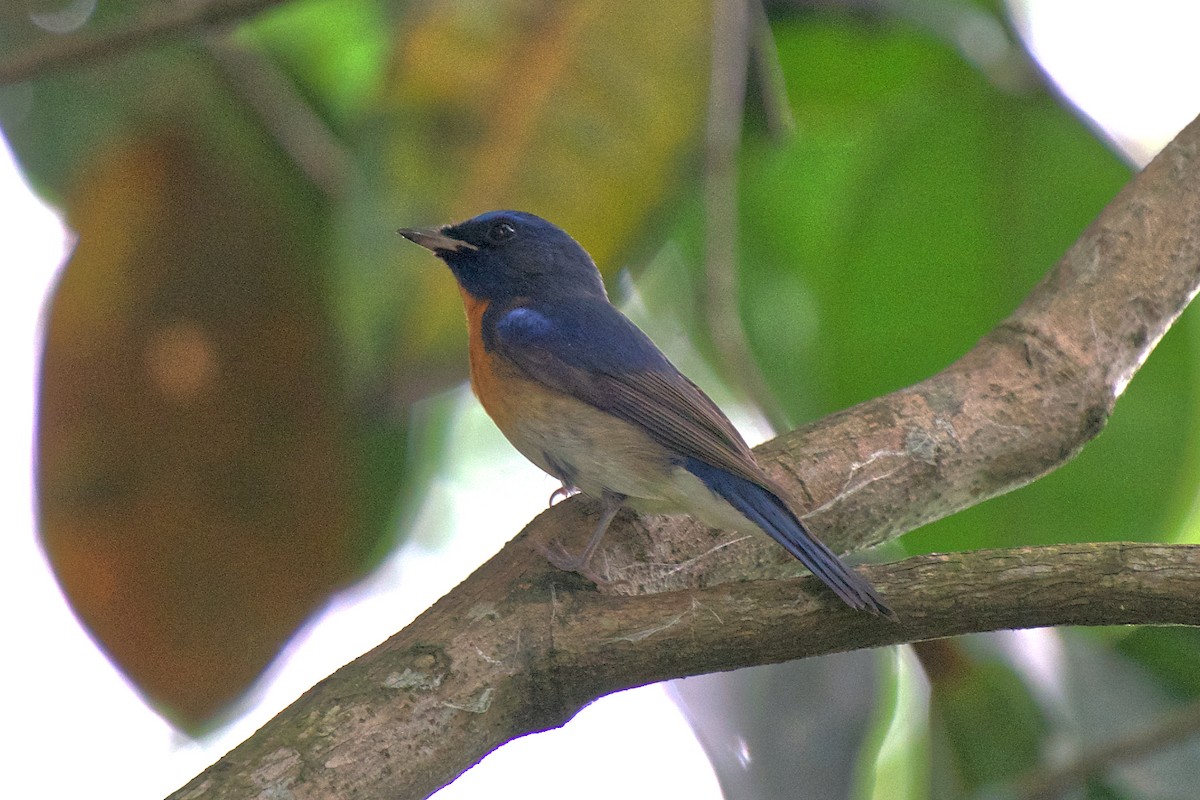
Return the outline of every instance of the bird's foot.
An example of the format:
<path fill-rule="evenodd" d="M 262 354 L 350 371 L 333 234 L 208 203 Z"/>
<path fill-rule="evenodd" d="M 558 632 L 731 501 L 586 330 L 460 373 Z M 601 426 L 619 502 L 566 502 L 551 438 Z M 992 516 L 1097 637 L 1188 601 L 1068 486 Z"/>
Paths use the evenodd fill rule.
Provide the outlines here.
<path fill-rule="evenodd" d="M 533 545 L 554 568 L 578 577 L 574 578 L 564 576 L 564 585 L 574 585 L 572 581 L 580 581 L 582 586 L 591 585 L 598 588 L 611 586 L 615 581 L 607 572 L 607 559 L 600 557 L 586 561 L 577 554 L 570 552 L 560 541 L 556 539 L 549 542 Z"/>
<path fill-rule="evenodd" d="M 583 558 L 589 554 L 575 555 L 571 554 L 560 541 L 556 539 L 551 542 L 538 545 L 537 548 L 547 560 L 558 569 L 569 572 L 576 572 L 591 578 L 586 572 L 588 559 Z"/>
<path fill-rule="evenodd" d="M 571 556 L 559 541 L 555 540 L 552 544 L 539 545 L 538 548 L 552 565 L 564 571 L 575 572 L 597 582 L 601 582 L 601 578 L 588 569 L 588 565 L 599 546 L 608 527 L 612 520 L 620 510 L 626 498 L 622 495 L 606 491 L 601 498 L 601 516 L 585 548 L 579 556 Z M 573 488 L 564 482 L 563 489 L 556 492 Z"/>

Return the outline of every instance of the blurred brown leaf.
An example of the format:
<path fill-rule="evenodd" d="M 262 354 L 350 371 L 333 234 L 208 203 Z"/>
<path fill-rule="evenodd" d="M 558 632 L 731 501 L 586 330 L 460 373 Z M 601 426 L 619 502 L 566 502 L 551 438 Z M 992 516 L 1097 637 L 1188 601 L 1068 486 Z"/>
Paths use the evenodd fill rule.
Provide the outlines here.
<path fill-rule="evenodd" d="M 313 609 L 352 574 L 351 463 L 346 454 L 343 411 L 313 264 L 312 243 L 249 176 L 236 174 L 219 152 L 201 147 L 187 132 L 162 130 L 110 147 L 83 171 L 67 199 L 68 220 L 80 238 L 49 307 L 39 404 L 38 475 L 41 539 L 74 609 L 101 645 L 151 701 L 183 725 L 196 725 L 243 692 Z"/>

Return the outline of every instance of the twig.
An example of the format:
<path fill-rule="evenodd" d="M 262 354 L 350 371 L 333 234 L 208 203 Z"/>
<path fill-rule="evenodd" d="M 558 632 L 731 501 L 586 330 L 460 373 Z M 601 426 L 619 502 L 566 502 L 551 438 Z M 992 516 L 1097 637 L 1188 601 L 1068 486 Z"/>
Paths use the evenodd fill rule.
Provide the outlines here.
<path fill-rule="evenodd" d="M 309 180 L 328 197 L 337 197 L 345 190 L 351 167 L 351 156 L 332 132 L 298 93 L 294 84 L 266 57 L 224 37 L 205 37 L 202 41 L 204 49 L 225 74 L 229 86 L 249 106 L 283 151 Z"/>
<path fill-rule="evenodd" d="M 751 7 L 751 60 L 762 106 L 768 135 L 777 143 L 782 143 L 795 132 L 796 124 L 787 95 L 783 70 L 768 16 L 761 0 L 755 0 Z"/>
<path fill-rule="evenodd" d="M 126 24 L 107 31 L 74 34 L 66 36 L 46 36 L 24 48 L 0 57 L 0 86 L 36 78 L 50 71 L 72 68 L 117 55 L 141 46 L 158 44 L 195 33 L 200 28 L 229 22 L 251 16 L 288 0 L 194 0 L 187 3 L 154 3 L 146 5 L 140 14 Z"/>
<path fill-rule="evenodd" d="M 1119 763 L 1130 762 L 1158 753 L 1167 747 L 1197 735 L 1200 730 L 1200 700 L 1166 715 L 1154 724 L 1120 737 L 1081 754 L 1070 763 L 1027 776 L 1018 783 L 1020 800 L 1054 800 L 1093 777 L 1105 774 Z"/>
<path fill-rule="evenodd" d="M 737 160 L 740 144 L 750 47 L 751 22 L 748 4 L 759 0 L 713 0 L 712 35 L 713 39 L 707 131 L 704 187 L 705 205 L 705 279 L 704 306 L 709 330 L 721 369 L 759 407 L 776 431 L 790 428 L 789 420 L 758 367 L 743 327 L 739 307 L 737 250 L 738 232 L 737 216 L 738 178 Z"/>

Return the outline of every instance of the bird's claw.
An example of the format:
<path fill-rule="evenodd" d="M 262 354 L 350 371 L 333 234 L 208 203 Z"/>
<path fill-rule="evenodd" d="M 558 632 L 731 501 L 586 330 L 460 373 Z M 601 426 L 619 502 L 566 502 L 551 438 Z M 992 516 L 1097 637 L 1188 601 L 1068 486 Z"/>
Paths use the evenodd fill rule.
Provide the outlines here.
<path fill-rule="evenodd" d="M 555 489 L 550 496 L 548 505 L 553 506 L 557 503 L 579 493 L 581 491 L 576 487 L 565 482 L 561 486 Z"/>

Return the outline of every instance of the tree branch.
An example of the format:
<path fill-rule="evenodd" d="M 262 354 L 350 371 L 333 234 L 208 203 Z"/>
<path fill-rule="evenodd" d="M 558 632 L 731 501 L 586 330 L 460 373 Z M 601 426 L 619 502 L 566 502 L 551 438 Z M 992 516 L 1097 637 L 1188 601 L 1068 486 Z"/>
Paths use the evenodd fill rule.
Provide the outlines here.
<path fill-rule="evenodd" d="M 399 634 L 321 683 L 173 797 L 195 800 L 288 792 L 291 797 L 425 797 L 510 738 L 562 724 L 588 701 L 612 691 L 673 677 L 853 649 L 1003 628 L 1095 624 L 1197 624 L 1200 620 L 1200 547 L 1094 544 L 927 556 L 866 570 L 903 621 L 895 624 L 844 609 L 812 578 L 786 578 L 796 564 L 763 538 L 707 531 L 686 518 L 620 518 L 596 558 L 599 587 L 550 568 L 538 552 L 553 538 L 582 539 L 591 528 L 592 503 L 570 499 L 541 514 L 501 552 Z M 1194 122 L 1119 194 L 1014 314 L 959 360 L 925 382 L 839 413 L 769 443 L 758 451 L 764 463 L 809 506 L 809 524 L 830 543 L 859 546 L 874 543 L 1026 483 L 1064 463 L 1102 429 L 1118 395 L 1200 286 L 1200 122 Z"/>
<path fill-rule="evenodd" d="M 292 798 L 355 797 L 420 798 L 442 787 L 492 749 L 517 736 L 561 725 L 590 701 L 616 690 L 671 678 L 844 651 L 1003 628 L 1095 624 L 1193 624 L 1200 620 L 1200 547 L 1110 543 L 922 556 L 867 570 L 903 621 L 897 624 L 842 608 L 813 578 L 754 581 L 628 598 L 571 588 L 569 576 L 545 566 L 526 533 L 400 634 L 324 681 L 172 798 L 243 798 L 285 789 Z"/>
<path fill-rule="evenodd" d="M 152 44 L 158 44 L 194 33 L 198 28 L 222 24 L 254 15 L 287 0 L 193 0 L 189 2 L 154 3 L 147 5 L 140 14 L 126 25 L 102 32 L 42 37 L 32 44 L 0 57 L 0 87 L 39 77 L 48 71 L 76 67 Z"/>

